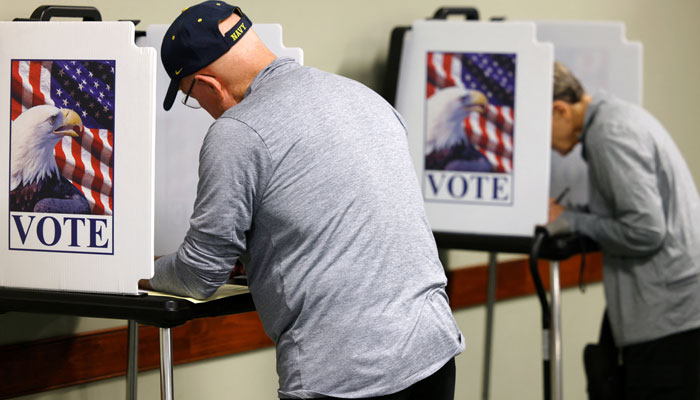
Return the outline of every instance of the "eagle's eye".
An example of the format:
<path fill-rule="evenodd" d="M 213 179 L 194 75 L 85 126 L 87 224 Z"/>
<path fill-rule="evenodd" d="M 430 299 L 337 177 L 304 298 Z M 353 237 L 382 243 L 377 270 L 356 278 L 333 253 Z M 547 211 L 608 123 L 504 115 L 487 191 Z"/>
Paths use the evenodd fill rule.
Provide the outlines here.
<path fill-rule="evenodd" d="M 52 126 L 54 125 L 56 120 L 56 116 L 54 115 L 55 116 L 51 116 L 48 120 L 49 124 Z"/>

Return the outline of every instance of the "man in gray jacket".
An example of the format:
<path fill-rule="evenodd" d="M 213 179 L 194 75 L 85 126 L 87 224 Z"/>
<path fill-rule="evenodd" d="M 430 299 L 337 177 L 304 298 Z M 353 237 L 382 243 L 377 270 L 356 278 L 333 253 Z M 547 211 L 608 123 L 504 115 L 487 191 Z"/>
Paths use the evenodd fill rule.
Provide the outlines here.
<path fill-rule="evenodd" d="M 680 152 L 663 126 L 645 110 L 602 92 L 590 97 L 566 67 L 555 62 L 552 140 L 552 148 L 565 155 L 580 141 L 583 146 L 583 156 L 588 165 L 590 195 L 587 213 L 566 209 L 552 201 L 550 205 L 550 222 L 560 218 L 557 222 L 598 242 L 603 252 L 603 278 L 608 316 L 615 342 L 622 352 L 625 399 L 700 399 L 700 201 L 694 181 Z"/>
<path fill-rule="evenodd" d="M 163 106 L 168 110 L 180 89 L 187 105 L 205 108 L 215 119 L 201 147 L 197 195 L 188 233 L 178 251 L 156 260 L 155 275 L 144 287 L 205 299 L 227 280 L 237 260 L 244 258 L 250 290 L 267 334 L 276 342 L 280 398 L 325 398 L 442 399 L 453 399 L 455 374 L 454 357 L 464 350 L 465 342 L 451 314 L 445 289 L 446 279 L 424 211 L 420 190 L 409 156 L 404 123 L 395 110 L 378 95 L 357 82 L 297 64 L 291 59 L 277 58 L 259 39 L 240 9 L 219 1 L 210 1 L 185 9 L 165 34 L 161 54 L 164 66 L 172 80 Z"/>

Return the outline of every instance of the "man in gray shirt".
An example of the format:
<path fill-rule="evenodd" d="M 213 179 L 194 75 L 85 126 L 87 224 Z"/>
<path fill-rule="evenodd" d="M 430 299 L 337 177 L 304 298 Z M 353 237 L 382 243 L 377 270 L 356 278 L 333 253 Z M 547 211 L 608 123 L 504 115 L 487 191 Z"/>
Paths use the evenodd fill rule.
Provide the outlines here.
<path fill-rule="evenodd" d="M 563 65 L 555 63 L 552 148 L 565 155 L 580 141 L 589 172 L 589 213 L 568 210 L 553 201 L 550 205 L 550 219 L 597 241 L 603 252 L 603 277 L 608 317 L 615 342 L 622 350 L 625 399 L 699 399 L 700 393 L 700 201 L 694 181 L 680 152 L 663 126 L 644 109 L 602 92 L 592 97 L 585 93 L 577 79 Z"/>
<path fill-rule="evenodd" d="M 159 258 L 150 285 L 153 289 L 205 299 L 227 280 L 237 260 L 243 257 L 253 299 L 267 333 L 276 344 L 280 398 L 370 398 L 389 395 L 386 399 L 453 399 L 454 387 L 454 357 L 464 350 L 465 342 L 452 316 L 445 290 L 446 279 L 425 214 L 416 176 L 409 157 L 403 120 L 387 102 L 359 83 L 275 57 L 250 28 L 250 21 L 239 9 L 222 2 L 210 1 L 188 8 L 172 23 L 162 43 L 162 61 L 172 80 L 164 105 L 169 110 L 179 88 L 184 92 L 186 105 L 195 101 L 216 119 L 202 143 L 197 194 L 189 230 L 178 252 Z"/>

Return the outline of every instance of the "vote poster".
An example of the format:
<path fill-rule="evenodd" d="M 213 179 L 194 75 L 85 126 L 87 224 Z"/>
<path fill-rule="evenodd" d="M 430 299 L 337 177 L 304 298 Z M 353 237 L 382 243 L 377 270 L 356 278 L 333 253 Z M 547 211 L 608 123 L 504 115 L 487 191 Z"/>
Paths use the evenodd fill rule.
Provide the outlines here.
<path fill-rule="evenodd" d="M 426 124 L 423 193 L 426 201 L 438 201 L 462 203 L 482 203 L 511 204 L 513 188 L 514 110 L 516 55 L 511 53 L 477 53 L 427 52 L 426 100 L 425 104 Z"/>
<path fill-rule="evenodd" d="M 449 20 L 415 21 L 404 37 L 397 87 L 396 108 L 405 119 L 410 153 L 422 191 L 427 216 L 433 232 L 510 237 L 530 237 L 537 225 L 546 223 L 548 202 L 553 46 L 536 40 L 536 25 L 530 22 L 492 22 Z"/>
<path fill-rule="evenodd" d="M 113 254 L 113 212 L 114 152 L 115 60 L 11 60 L 10 120 L 10 171 L 9 204 L 10 250 L 22 250 Z"/>

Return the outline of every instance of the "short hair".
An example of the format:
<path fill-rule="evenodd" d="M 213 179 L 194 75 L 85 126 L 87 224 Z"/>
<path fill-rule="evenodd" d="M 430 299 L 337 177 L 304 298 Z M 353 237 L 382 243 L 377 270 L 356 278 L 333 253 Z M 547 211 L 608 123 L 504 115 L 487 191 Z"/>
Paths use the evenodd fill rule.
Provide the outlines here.
<path fill-rule="evenodd" d="M 568 68 L 558 61 L 554 61 L 553 88 L 553 100 L 561 100 L 571 104 L 579 102 L 584 94 L 585 91 L 578 79 L 573 74 Z"/>

